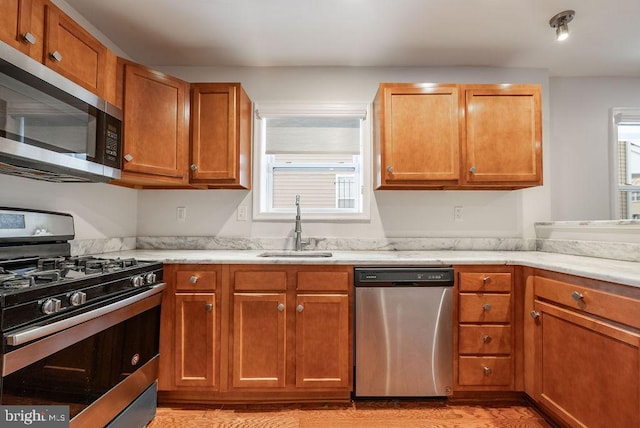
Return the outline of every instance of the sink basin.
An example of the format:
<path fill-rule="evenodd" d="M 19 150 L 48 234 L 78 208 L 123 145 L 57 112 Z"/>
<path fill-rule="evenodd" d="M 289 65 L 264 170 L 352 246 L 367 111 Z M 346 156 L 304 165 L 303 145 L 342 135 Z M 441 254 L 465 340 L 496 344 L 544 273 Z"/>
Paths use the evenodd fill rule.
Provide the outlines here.
<path fill-rule="evenodd" d="M 331 252 L 305 251 L 299 251 L 289 250 L 287 251 L 270 251 L 264 252 L 258 255 L 258 257 L 281 257 L 304 258 L 312 258 L 333 257 Z"/>

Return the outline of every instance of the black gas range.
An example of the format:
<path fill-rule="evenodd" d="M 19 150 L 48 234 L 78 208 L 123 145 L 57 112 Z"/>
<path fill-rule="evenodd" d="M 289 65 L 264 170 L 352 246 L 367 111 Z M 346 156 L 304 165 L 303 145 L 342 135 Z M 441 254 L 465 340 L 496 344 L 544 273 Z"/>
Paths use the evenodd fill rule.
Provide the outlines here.
<path fill-rule="evenodd" d="M 149 287 L 162 283 L 162 262 L 142 261 L 131 258 L 98 258 L 91 256 L 59 256 L 57 257 L 34 258 L 0 261 L 0 307 L 2 312 L 1 329 L 4 332 L 24 326 L 44 325 L 100 307 L 138 294 Z"/>
<path fill-rule="evenodd" d="M 164 285 L 162 262 L 119 257 L 71 256 L 69 241 L 75 237 L 73 216 L 63 213 L 0 207 L 0 327 L 3 336 L 2 345 L 0 395 L 1 405 L 60 405 L 68 407 L 71 426 L 109 426 L 144 426 L 154 417 L 158 363 L 160 306 Z"/>

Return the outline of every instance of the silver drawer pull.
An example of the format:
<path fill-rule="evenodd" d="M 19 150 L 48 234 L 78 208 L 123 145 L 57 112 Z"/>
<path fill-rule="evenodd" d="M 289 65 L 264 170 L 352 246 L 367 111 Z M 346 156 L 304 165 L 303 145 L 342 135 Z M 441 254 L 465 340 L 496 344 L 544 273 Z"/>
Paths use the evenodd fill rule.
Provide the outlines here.
<path fill-rule="evenodd" d="M 488 311 L 487 312 L 491 310 L 492 308 L 493 307 L 489 304 L 484 304 L 482 307 L 484 311 Z"/>
<path fill-rule="evenodd" d="M 205 304 L 205 309 L 207 312 L 211 312 L 213 309 L 213 305 L 211 304 Z"/>
<path fill-rule="evenodd" d="M 485 284 L 491 279 L 490 276 L 484 276 L 482 279 L 483 284 Z"/>
<path fill-rule="evenodd" d="M 285 305 L 282 303 L 280 303 L 279 305 L 278 303 L 277 310 L 281 312 L 285 310 Z"/>
<path fill-rule="evenodd" d="M 490 343 L 492 339 L 490 335 L 483 335 L 482 339 L 483 343 Z"/>
<path fill-rule="evenodd" d="M 298 312 L 302 312 L 304 310 L 304 306 L 300 304 L 296 307 L 296 311 Z"/>
<path fill-rule="evenodd" d="M 37 39 L 32 33 L 28 32 L 27 32 L 22 35 L 22 39 L 25 43 L 33 45 L 35 45 L 37 41 Z"/>
<path fill-rule="evenodd" d="M 571 296 L 575 301 L 579 301 L 583 299 L 584 297 L 585 296 L 581 293 L 577 291 L 574 291 Z"/>
<path fill-rule="evenodd" d="M 57 51 L 55 51 L 50 53 L 50 58 L 54 61 L 58 62 L 62 61 L 63 57 L 61 53 Z"/>
<path fill-rule="evenodd" d="M 492 369 L 489 367 L 485 366 L 484 365 L 483 370 L 485 376 L 490 376 L 492 373 Z"/>
<path fill-rule="evenodd" d="M 540 312 L 534 310 L 530 312 L 530 316 L 534 319 L 536 319 L 540 317 Z"/>
<path fill-rule="evenodd" d="M 190 283 L 192 284 L 196 284 L 198 282 L 199 278 L 198 276 L 194 275 L 192 275 L 189 280 Z"/>

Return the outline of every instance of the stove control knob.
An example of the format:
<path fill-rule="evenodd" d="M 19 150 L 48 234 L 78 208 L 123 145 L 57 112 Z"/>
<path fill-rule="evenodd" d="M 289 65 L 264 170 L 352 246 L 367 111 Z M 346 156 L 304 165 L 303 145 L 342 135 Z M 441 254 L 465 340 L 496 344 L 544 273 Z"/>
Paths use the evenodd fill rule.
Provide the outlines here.
<path fill-rule="evenodd" d="M 155 282 L 157 277 L 155 272 L 152 272 L 145 275 L 145 280 L 146 284 L 151 284 Z"/>
<path fill-rule="evenodd" d="M 53 298 L 48 298 L 42 303 L 41 310 L 44 314 L 49 315 L 57 312 L 60 311 L 61 307 L 61 302 L 59 299 Z"/>
<path fill-rule="evenodd" d="M 69 297 L 69 302 L 71 306 L 78 306 L 82 304 L 86 303 L 86 293 L 78 291 L 72 293 Z"/>
<path fill-rule="evenodd" d="M 144 285 L 144 278 L 142 275 L 138 275 L 131 278 L 131 283 L 133 286 L 134 287 L 140 287 L 140 286 Z"/>

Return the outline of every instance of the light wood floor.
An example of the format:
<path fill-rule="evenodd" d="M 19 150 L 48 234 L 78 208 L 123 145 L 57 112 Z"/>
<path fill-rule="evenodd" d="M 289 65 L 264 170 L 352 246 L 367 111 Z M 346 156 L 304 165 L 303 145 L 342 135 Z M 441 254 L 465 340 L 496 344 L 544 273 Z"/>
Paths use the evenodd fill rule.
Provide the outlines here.
<path fill-rule="evenodd" d="M 510 404 L 470 405 L 422 402 L 375 401 L 377 402 L 358 402 L 349 404 L 305 405 L 268 405 L 226 406 L 206 407 L 202 406 L 180 407 L 159 406 L 156 417 L 148 428 L 194 428 L 198 427 L 235 428 L 390 428 L 406 428 L 421 427 L 438 428 L 442 427 L 469 428 L 547 428 L 551 427 L 535 410 L 527 406 Z"/>

